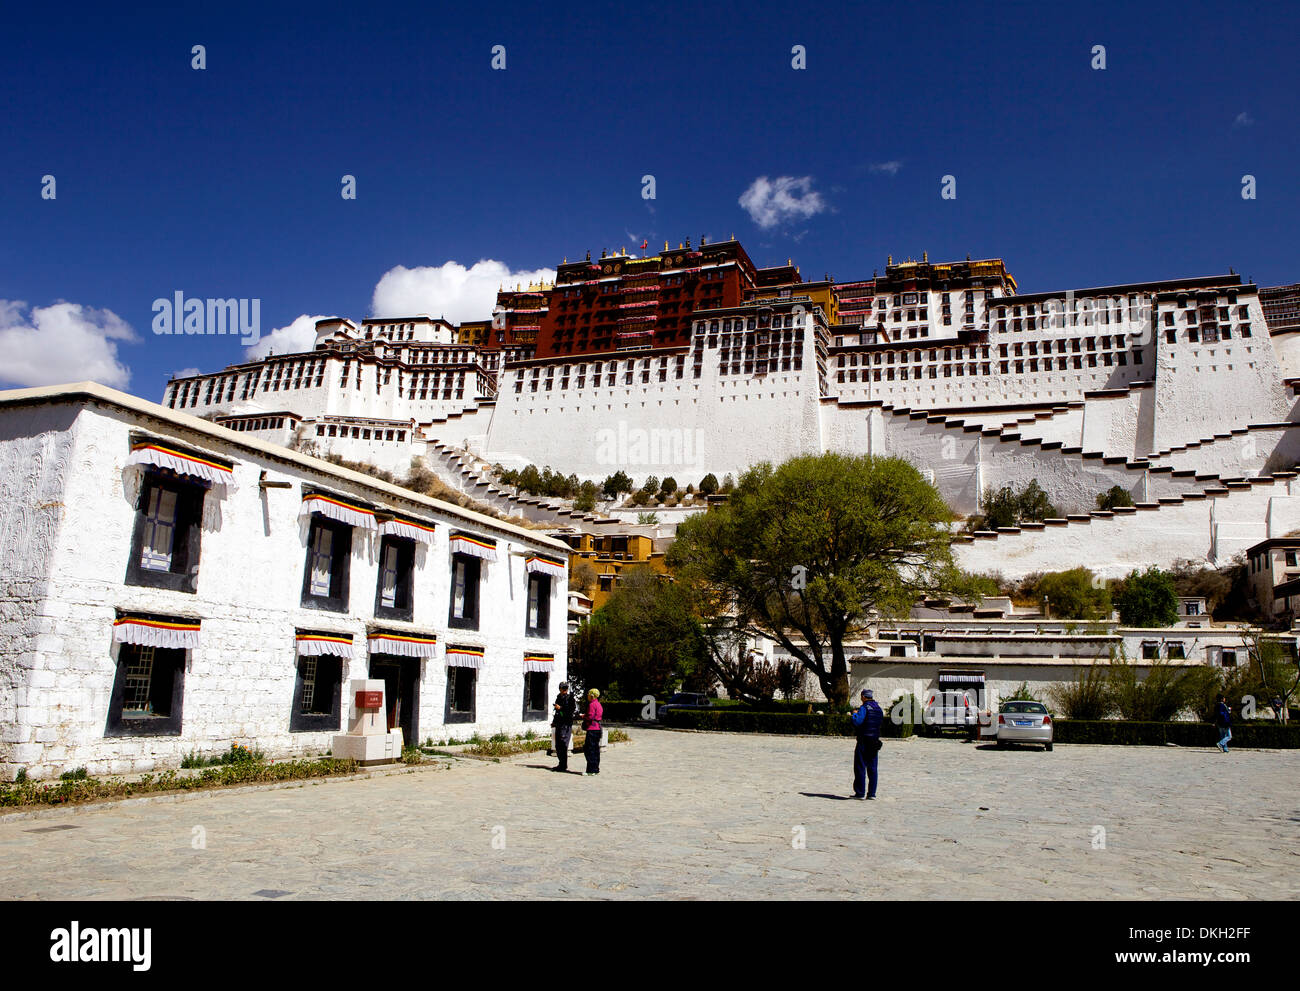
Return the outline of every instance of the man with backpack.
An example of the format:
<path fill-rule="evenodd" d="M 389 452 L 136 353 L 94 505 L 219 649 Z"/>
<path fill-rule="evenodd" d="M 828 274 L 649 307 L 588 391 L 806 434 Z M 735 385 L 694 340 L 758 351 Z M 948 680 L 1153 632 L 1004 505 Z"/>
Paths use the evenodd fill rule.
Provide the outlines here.
<path fill-rule="evenodd" d="M 878 754 L 881 747 L 880 735 L 883 724 L 883 711 L 875 701 L 872 690 L 864 688 L 861 693 L 862 705 L 851 716 L 857 739 L 854 756 L 854 797 L 860 799 L 875 799 L 878 777 Z"/>

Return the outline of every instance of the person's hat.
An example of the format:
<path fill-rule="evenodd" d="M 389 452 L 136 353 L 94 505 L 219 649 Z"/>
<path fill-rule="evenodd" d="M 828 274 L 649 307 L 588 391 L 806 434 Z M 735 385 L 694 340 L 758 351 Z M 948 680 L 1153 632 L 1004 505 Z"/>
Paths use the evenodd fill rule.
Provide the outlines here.
<path fill-rule="evenodd" d="M 560 691 L 567 691 L 569 688 L 569 682 L 561 682 L 558 687 Z"/>
<path fill-rule="evenodd" d="M 589 697 L 595 698 L 599 698 L 600 694 L 599 690 L 595 688 L 591 688 L 588 693 Z"/>
<path fill-rule="evenodd" d="M 869 689 L 863 689 L 861 693 L 861 697 L 868 699 L 873 699 L 874 697 L 873 691 Z"/>

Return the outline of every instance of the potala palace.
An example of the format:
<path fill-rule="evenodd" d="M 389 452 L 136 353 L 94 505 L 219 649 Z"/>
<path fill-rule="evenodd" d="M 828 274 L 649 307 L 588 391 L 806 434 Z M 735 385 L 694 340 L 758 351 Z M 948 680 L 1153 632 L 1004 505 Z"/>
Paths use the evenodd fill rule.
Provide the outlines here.
<path fill-rule="evenodd" d="M 975 512 L 982 492 L 1037 479 L 1066 517 L 962 537 L 958 557 L 967 570 L 1017 576 L 1070 562 L 1110 578 L 1138 566 L 1192 558 L 1220 564 L 1253 544 L 1300 529 L 1296 387 L 1300 379 L 1300 286 L 1261 288 L 1233 273 L 1023 294 L 1001 259 L 889 262 L 882 273 L 859 281 L 805 280 L 794 264 L 759 269 L 735 239 L 677 247 L 643 258 L 621 251 L 559 265 L 554 283 L 501 290 L 491 318 L 456 325 L 431 316 L 320 320 L 314 348 L 168 382 L 162 404 L 274 442 L 405 474 L 414 456 L 491 508 L 599 533 L 599 518 L 501 490 L 486 468 L 532 464 L 599 480 L 616 471 L 696 481 L 706 473 L 737 474 L 756 462 L 827 450 L 906 457 L 933 481 L 957 513 Z M 1095 496 L 1118 485 L 1133 495 L 1134 507 L 1097 512 Z"/>

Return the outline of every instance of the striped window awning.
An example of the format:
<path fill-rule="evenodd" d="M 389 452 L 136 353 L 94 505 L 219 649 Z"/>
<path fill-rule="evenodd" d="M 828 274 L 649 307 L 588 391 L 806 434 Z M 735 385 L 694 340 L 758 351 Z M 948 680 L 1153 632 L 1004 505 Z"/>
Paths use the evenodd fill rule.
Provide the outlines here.
<path fill-rule="evenodd" d="M 549 654 L 525 654 L 524 659 L 524 672 L 549 672 L 553 670 L 554 662 L 554 656 Z"/>
<path fill-rule="evenodd" d="M 397 516 L 380 524 L 380 535 L 389 535 L 406 538 L 427 545 L 432 544 L 435 530 L 434 524 L 421 522 L 407 517 Z"/>
<path fill-rule="evenodd" d="M 340 522 L 362 529 L 373 531 L 377 529 L 374 511 L 366 507 L 321 493 L 304 494 L 300 517 L 307 517 L 315 513 Z"/>
<path fill-rule="evenodd" d="M 496 541 L 461 533 L 452 533 L 450 540 L 450 549 L 452 553 L 460 553 L 480 558 L 489 562 L 495 562 L 497 558 L 497 545 Z"/>
<path fill-rule="evenodd" d="M 483 665 L 484 652 L 482 648 L 467 646 L 452 646 L 448 645 L 446 652 L 447 665 L 453 667 L 466 667 L 481 669 Z"/>
<path fill-rule="evenodd" d="M 567 573 L 567 568 L 562 562 L 540 556 L 532 555 L 525 559 L 526 572 L 543 574 L 562 579 Z"/>
<path fill-rule="evenodd" d="M 299 632 L 296 636 L 297 653 L 301 656 L 319 656 L 328 655 L 351 659 L 353 655 L 353 644 L 351 636 L 335 634 Z"/>
<path fill-rule="evenodd" d="M 170 620 L 156 619 L 139 616 L 121 616 L 114 621 L 113 642 L 168 649 L 194 649 L 200 646 L 200 622 L 195 620 Z"/>
<path fill-rule="evenodd" d="M 407 657 L 432 657 L 436 655 L 437 640 L 436 636 L 423 636 L 385 631 L 373 631 L 368 636 L 368 649 L 371 654 L 382 654 Z"/>
<path fill-rule="evenodd" d="M 137 440 L 132 445 L 127 461 L 127 465 L 147 465 L 164 468 L 224 487 L 228 492 L 235 490 L 233 466 L 193 452 L 188 452 L 153 440 Z"/>

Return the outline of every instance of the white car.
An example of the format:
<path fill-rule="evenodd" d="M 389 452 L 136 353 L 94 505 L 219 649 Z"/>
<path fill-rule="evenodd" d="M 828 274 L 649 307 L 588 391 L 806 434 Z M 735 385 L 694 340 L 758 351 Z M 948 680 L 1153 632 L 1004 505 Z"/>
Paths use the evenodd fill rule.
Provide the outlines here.
<path fill-rule="evenodd" d="M 924 721 L 926 726 L 972 730 L 978 722 L 978 711 L 974 693 L 967 689 L 939 689 L 930 695 L 925 708 Z"/>
<path fill-rule="evenodd" d="M 1012 743 L 1043 744 L 1047 752 L 1053 749 L 1054 726 L 1050 714 L 1042 703 L 1023 700 L 1012 700 L 1001 704 L 998 719 L 996 745 L 1001 749 Z"/>

